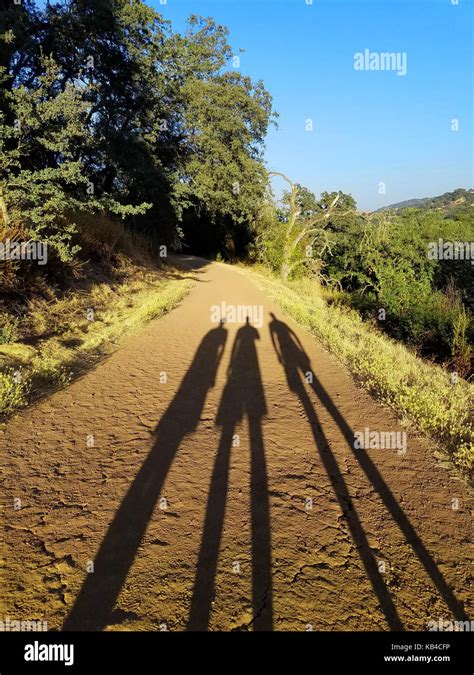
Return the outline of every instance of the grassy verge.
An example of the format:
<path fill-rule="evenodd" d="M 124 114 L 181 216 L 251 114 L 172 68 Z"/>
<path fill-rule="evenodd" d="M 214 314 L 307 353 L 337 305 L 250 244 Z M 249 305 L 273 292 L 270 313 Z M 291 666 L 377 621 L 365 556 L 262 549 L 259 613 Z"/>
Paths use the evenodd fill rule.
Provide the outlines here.
<path fill-rule="evenodd" d="M 186 296 L 192 284 L 189 279 L 148 279 L 146 280 L 129 280 L 113 290 L 108 284 L 93 285 L 90 294 L 72 297 L 52 305 L 50 311 L 61 311 L 64 319 L 69 316 L 64 331 L 33 346 L 18 342 L 0 345 L 0 414 L 9 414 L 41 395 L 65 385 L 101 358 L 112 352 L 121 338 L 132 333 L 149 321 L 169 312 Z M 90 320 L 88 310 L 94 308 L 94 319 Z"/>
<path fill-rule="evenodd" d="M 26 292 L 17 291 L 10 295 L 15 301 L 3 301 L 0 307 L 0 416 L 5 417 L 42 396 L 66 385 L 116 348 L 119 341 L 148 322 L 170 311 L 186 296 L 192 285 L 192 276 L 167 265 L 157 265 L 152 250 L 147 250 L 147 242 L 127 233 L 122 225 L 105 220 L 101 223 L 85 223 L 81 231 L 81 243 L 87 259 L 83 259 L 59 284 L 43 276 L 34 279 L 35 285 Z M 91 262 L 93 251 L 96 260 Z"/>
<path fill-rule="evenodd" d="M 240 268 L 241 272 L 249 276 L 289 315 L 312 332 L 326 347 L 343 361 L 369 391 L 395 410 L 398 415 L 411 421 L 421 430 L 428 433 L 444 446 L 457 466 L 465 472 L 471 472 L 474 464 L 474 426 L 473 422 L 474 386 L 464 380 L 454 381 L 447 371 L 418 357 L 402 345 L 383 335 L 369 324 L 363 322 L 357 312 L 326 304 L 320 285 L 315 280 L 305 279 L 287 282 L 283 282 L 262 268 Z"/>

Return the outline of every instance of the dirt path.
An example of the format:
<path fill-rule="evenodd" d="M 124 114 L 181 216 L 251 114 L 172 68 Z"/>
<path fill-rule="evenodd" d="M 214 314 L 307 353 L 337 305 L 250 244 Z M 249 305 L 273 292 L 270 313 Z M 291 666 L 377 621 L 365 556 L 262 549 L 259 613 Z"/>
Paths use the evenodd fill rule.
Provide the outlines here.
<path fill-rule="evenodd" d="M 285 316 L 245 277 L 226 265 L 182 258 L 195 268 L 196 285 L 180 307 L 129 339 L 113 356 L 69 387 L 8 422 L 1 438 L 5 470 L 4 486 L 6 559 L 4 569 L 5 615 L 12 620 L 45 619 L 50 629 L 227 630 L 347 630 L 426 629 L 428 620 L 464 620 L 470 612 L 470 505 L 467 487 L 434 461 L 430 443 L 405 427 L 356 385 L 347 371 L 308 334 Z M 210 323 L 210 307 L 224 300 L 230 305 L 263 305 L 264 325 Z M 354 431 L 407 431 L 407 449 L 354 449 Z M 13 500 L 21 500 L 21 509 L 12 509 Z"/>

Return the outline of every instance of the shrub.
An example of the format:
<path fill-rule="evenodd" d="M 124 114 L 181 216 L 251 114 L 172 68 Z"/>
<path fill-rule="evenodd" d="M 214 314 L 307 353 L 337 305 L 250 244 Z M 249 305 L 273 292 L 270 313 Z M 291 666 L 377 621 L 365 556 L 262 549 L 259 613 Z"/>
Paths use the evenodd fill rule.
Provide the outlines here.
<path fill-rule="evenodd" d="M 14 318 L 7 314 L 0 311 L 0 344 L 8 344 L 16 342 L 18 338 L 19 334 L 19 322 L 18 318 Z"/>
<path fill-rule="evenodd" d="M 0 372 L 0 413 L 8 413 L 13 411 L 26 405 L 27 397 L 30 387 L 30 380 L 22 374 L 21 370 L 15 370 L 12 368 L 8 368 Z"/>

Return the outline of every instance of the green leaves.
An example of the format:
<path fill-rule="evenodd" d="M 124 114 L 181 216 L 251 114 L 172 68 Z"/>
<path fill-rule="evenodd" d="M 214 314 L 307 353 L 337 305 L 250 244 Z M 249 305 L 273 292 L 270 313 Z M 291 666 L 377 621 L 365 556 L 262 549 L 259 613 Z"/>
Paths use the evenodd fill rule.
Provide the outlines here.
<path fill-rule="evenodd" d="M 1 169 L 2 209 L 8 219 L 25 227 L 31 236 L 47 237 L 64 259 L 73 255 L 70 229 L 63 229 L 60 216 L 67 211 L 105 209 L 132 219 L 135 226 L 158 229 L 158 238 L 173 243 L 182 233 L 179 220 L 191 209 L 215 225 L 215 232 L 249 226 L 262 201 L 268 180 L 262 161 L 263 143 L 272 114 L 271 100 L 263 85 L 227 68 L 231 54 L 227 29 L 206 18 L 191 16 L 185 35 L 174 34 L 169 23 L 151 7 L 137 0 L 68 0 L 60 3 L 49 3 L 40 11 L 30 2 L 4 12 L 7 29 L 3 35 L 0 74 L 6 84 L 1 121 Z"/>
<path fill-rule="evenodd" d="M 75 199 L 69 200 L 88 181 L 82 173 L 82 164 L 74 158 L 78 146 L 88 137 L 88 131 L 85 122 L 88 105 L 84 101 L 80 92 L 68 85 L 64 90 L 58 89 L 59 68 L 51 58 L 43 57 L 41 61 L 43 71 L 29 89 L 23 84 L 5 93 L 10 116 L 15 115 L 13 125 L 5 124 L 5 114 L 0 115 L 0 185 L 7 224 L 23 227 L 30 238 L 47 240 L 57 251 L 61 259 L 66 260 L 74 255 L 74 249 L 69 246 L 74 227 L 57 222 L 57 216 L 75 203 Z"/>

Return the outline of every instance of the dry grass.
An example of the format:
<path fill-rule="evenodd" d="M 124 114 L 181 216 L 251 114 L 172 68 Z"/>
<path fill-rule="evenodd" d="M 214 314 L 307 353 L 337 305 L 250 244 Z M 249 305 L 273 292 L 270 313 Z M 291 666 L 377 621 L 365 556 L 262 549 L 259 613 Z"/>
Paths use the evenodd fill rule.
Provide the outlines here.
<path fill-rule="evenodd" d="M 1 279 L 3 294 L 0 306 L 0 414 L 9 414 L 45 393 L 65 385 L 99 359 L 113 351 L 120 339 L 136 330 L 149 321 L 171 310 L 188 293 L 192 283 L 190 277 L 176 271 L 159 259 L 150 243 L 143 237 L 129 232 L 120 221 L 112 221 L 103 216 L 73 218 L 79 225 L 77 239 L 81 247 L 80 257 L 73 263 L 65 265 L 52 280 L 45 276 L 37 276 L 27 292 L 23 290 L 17 267 L 9 276 L 10 284 L 8 290 Z"/>
<path fill-rule="evenodd" d="M 156 267 L 157 257 L 152 242 L 145 237 L 128 229 L 121 219 L 116 218 L 112 219 L 105 214 L 100 213 L 95 215 L 87 214 L 76 214 L 70 216 L 77 225 L 78 231 L 77 243 L 81 246 L 81 258 L 99 258 L 104 263 L 125 264 L 130 260 L 139 265 Z"/>
<path fill-rule="evenodd" d="M 343 361 L 367 389 L 385 403 L 391 406 L 400 417 L 408 419 L 443 445 L 456 465 L 466 472 L 471 472 L 474 464 L 474 428 L 472 412 L 474 407 L 474 386 L 465 380 L 453 381 L 450 374 L 445 370 L 418 357 L 401 344 L 383 335 L 372 326 L 363 322 L 357 312 L 341 307 L 329 306 L 324 299 L 324 293 L 316 280 L 306 279 L 284 283 L 264 269 L 241 268 L 241 272 L 249 276 L 277 302 L 284 311 L 308 329 L 331 351 Z"/>

